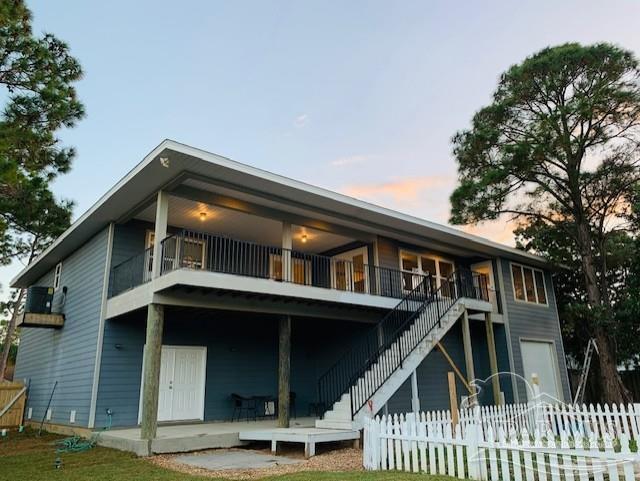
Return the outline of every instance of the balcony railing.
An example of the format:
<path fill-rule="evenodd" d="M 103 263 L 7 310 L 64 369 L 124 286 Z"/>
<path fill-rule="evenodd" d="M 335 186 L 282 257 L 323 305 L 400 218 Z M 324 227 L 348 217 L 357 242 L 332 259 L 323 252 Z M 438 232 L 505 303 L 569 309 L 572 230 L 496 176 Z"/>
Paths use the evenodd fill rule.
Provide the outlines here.
<path fill-rule="evenodd" d="M 192 269 L 266 279 L 282 282 L 401 299 L 416 286 L 421 284 L 428 277 L 423 274 L 376 266 L 354 261 L 307 253 L 235 239 L 220 235 L 184 230 L 161 241 L 162 261 L 160 267 L 160 275 L 179 269 Z M 149 248 L 113 267 L 110 275 L 109 297 L 115 296 L 150 281 L 152 277 L 153 248 Z M 475 289 L 486 291 L 486 277 L 474 276 Z M 440 286 L 444 292 L 454 288 L 444 279 Z M 432 289 L 437 288 L 435 278 L 431 277 L 428 281 Z M 499 296 L 494 296 L 491 301 L 499 305 Z"/>
<path fill-rule="evenodd" d="M 150 281 L 152 277 L 152 264 L 153 248 L 147 248 L 142 252 L 133 256 L 113 267 L 111 270 L 109 290 L 109 297 L 112 297 L 145 283 Z"/>
<path fill-rule="evenodd" d="M 162 242 L 162 274 L 178 269 L 184 268 L 231 274 L 330 289 L 399 298 L 404 296 L 402 271 L 331 257 L 305 253 L 279 247 L 238 240 L 223 236 L 185 230 L 180 233 L 166 238 Z M 422 280 L 423 276 L 415 274 Z"/>

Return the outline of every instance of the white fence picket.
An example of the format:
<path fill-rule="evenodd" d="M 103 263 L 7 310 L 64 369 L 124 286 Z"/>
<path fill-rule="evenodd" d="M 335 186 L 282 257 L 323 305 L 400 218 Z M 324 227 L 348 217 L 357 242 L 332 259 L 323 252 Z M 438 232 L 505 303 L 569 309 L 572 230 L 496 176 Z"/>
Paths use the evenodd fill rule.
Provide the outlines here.
<path fill-rule="evenodd" d="M 491 481 L 603 481 L 606 473 L 607 481 L 635 481 L 640 459 L 637 449 L 638 435 L 638 405 L 618 406 L 575 406 L 567 407 L 543 406 L 533 411 L 523 404 L 461 411 L 458 425 L 452 426 L 450 413 L 445 411 L 376 417 L 365 421 L 363 465 L 367 470 L 399 470 Z M 619 453 L 613 448 L 619 444 Z"/>

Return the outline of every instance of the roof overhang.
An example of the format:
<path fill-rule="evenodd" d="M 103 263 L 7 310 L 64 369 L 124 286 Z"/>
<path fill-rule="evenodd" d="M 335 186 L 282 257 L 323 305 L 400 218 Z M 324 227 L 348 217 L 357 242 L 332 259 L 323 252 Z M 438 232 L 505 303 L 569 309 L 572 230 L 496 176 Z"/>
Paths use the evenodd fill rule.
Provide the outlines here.
<path fill-rule="evenodd" d="M 152 151 L 76 221 L 40 255 L 11 281 L 12 287 L 27 287 L 35 282 L 55 266 L 57 262 L 71 254 L 92 237 L 107 227 L 109 223 L 118 221 L 130 215 L 132 207 L 142 205 L 154 198 L 157 191 L 166 188 L 185 176 L 196 176 L 238 186 L 269 198 L 307 206 L 311 209 L 335 214 L 344 219 L 352 219 L 354 224 L 363 225 L 389 235 L 404 233 L 412 237 L 424 238 L 443 244 L 449 244 L 481 254 L 504 257 L 539 266 L 547 266 L 545 259 L 511 247 L 443 225 L 398 212 L 234 161 L 227 158 L 170 140 L 165 140 Z M 161 162 L 165 157 L 169 162 Z"/>

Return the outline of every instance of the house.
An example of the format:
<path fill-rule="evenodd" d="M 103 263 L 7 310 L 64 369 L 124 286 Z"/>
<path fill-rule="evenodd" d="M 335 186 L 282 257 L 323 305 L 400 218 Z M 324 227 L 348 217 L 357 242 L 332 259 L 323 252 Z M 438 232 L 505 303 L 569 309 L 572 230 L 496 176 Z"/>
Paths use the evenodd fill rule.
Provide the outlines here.
<path fill-rule="evenodd" d="M 318 428 L 359 429 L 365 417 L 377 413 L 449 407 L 448 371 L 457 372 L 457 397 L 470 395 L 469 381 L 503 373 L 482 384 L 478 397 L 481 403 L 526 401 L 529 392 L 523 380 L 537 373 L 542 391 L 555 398 L 569 400 L 570 394 L 550 268 L 543 259 L 452 228 L 412 217 L 252 167 L 166 139 L 148 155 L 11 282 L 14 287 L 46 286 L 54 290 L 51 313 L 24 313 L 15 377 L 29 382 L 27 418 L 34 423 L 44 418 L 53 429 L 142 426 L 142 438 L 154 438 L 158 423 L 230 420 L 235 413 L 231 394 L 255 400 L 251 416 L 288 408 L 295 415 L 319 414 Z"/>

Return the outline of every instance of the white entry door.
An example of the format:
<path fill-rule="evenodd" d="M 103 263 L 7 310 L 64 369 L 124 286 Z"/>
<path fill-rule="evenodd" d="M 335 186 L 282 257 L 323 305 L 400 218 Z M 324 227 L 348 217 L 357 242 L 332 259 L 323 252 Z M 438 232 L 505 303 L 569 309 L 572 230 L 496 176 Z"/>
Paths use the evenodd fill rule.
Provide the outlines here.
<path fill-rule="evenodd" d="M 158 421 L 204 420 L 204 403 L 206 372 L 206 347 L 195 346 L 195 347 L 162 346 L 159 388 L 158 413 Z"/>
<path fill-rule="evenodd" d="M 539 381 L 540 391 L 543 396 L 545 401 L 552 402 L 563 400 L 562 392 L 560 386 L 559 374 L 555 348 L 553 342 L 543 341 L 527 341 L 523 340 L 521 343 L 521 348 L 523 363 L 524 375 L 528 383 L 531 384 L 533 374 L 537 374 Z M 530 400 L 533 396 L 533 392 L 528 387 L 527 395 Z"/>

